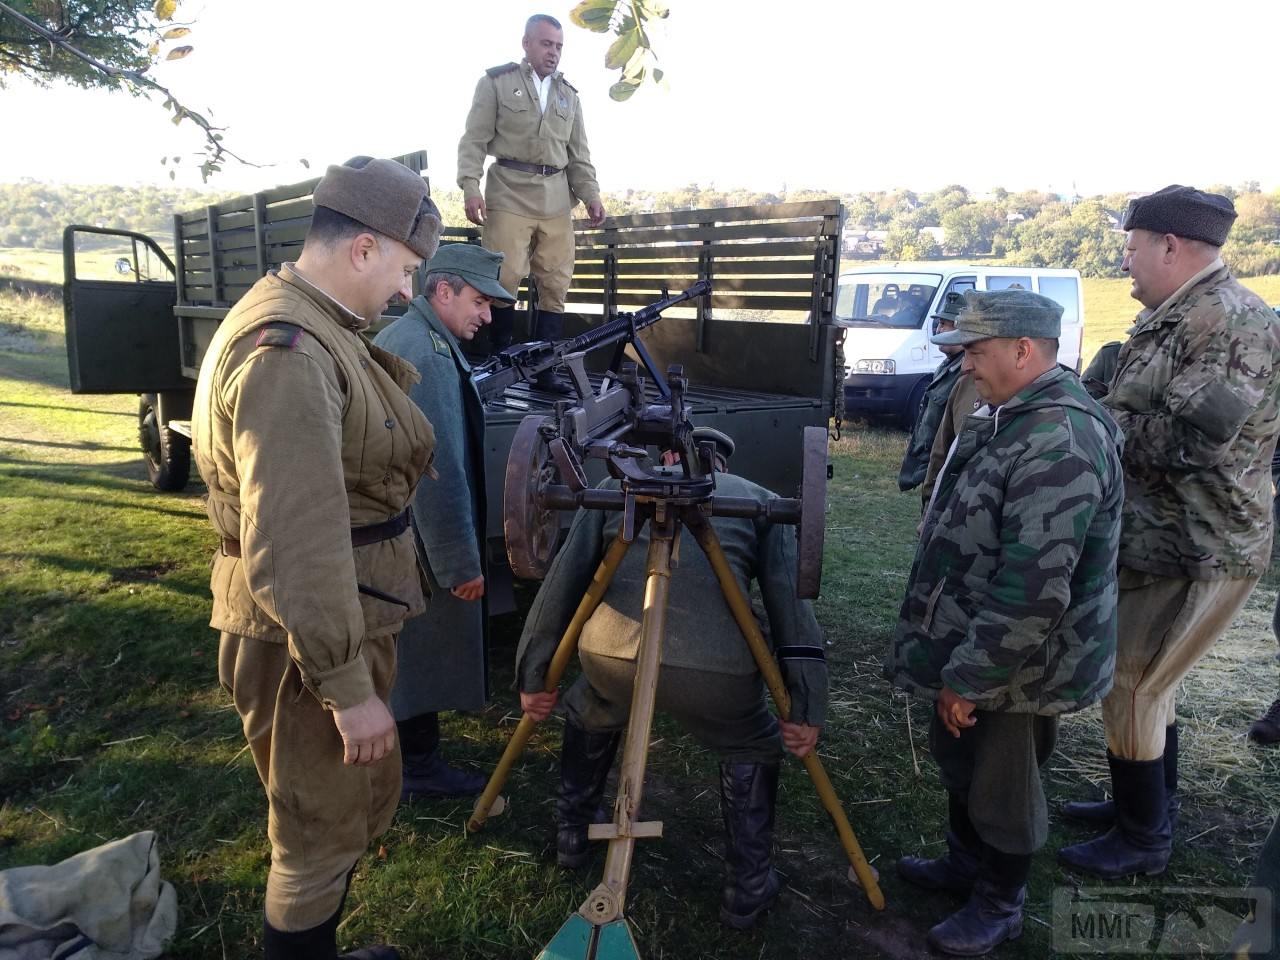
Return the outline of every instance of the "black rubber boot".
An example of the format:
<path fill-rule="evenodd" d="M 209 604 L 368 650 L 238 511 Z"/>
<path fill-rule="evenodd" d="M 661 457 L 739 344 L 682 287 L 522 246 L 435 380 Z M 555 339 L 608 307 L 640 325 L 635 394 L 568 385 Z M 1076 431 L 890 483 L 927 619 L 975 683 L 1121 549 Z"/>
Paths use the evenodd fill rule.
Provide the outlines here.
<path fill-rule="evenodd" d="M 451 766 L 440 757 L 438 713 L 430 712 L 397 722 L 397 730 L 402 752 L 402 784 L 401 803 L 407 803 L 414 799 L 452 798 L 478 795 L 487 783 L 487 778 L 480 774 Z"/>
<path fill-rule="evenodd" d="M 1248 734 L 1249 740 L 1262 745 L 1272 745 L 1280 742 L 1280 698 L 1273 702 L 1264 715 L 1254 722 L 1250 727 Z M 1280 612 L 1280 604 L 1276 609 Z"/>
<path fill-rule="evenodd" d="M 591 823 L 607 822 L 609 818 L 601 806 L 605 784 L 621 738 L 619 733 L 602 733 L 586 731 L 566 721 L 561 755 L 560 785 L 556 801 L 557 839 L 557 861 L 560 866 L 570 869 L 578 869 L 587 865 L 592 857 L 588 837 L 588 828 Z"/>
<path fill-rule="evenodd" d="M 959 956 L 979 956 L 987 953 L 1003 942 L 1017 938 L 1022 932 L 1023 912 L 1031 855 L 1005 854 L 984 843 L 981 873 L 975 881 L 969 900 L 964 907 L 931 929 L 928 938 L 929 946 L 944 953 Z"/>
<path fill-rule="evenodd" d="M 491 354 L 496 354 L 512 343 L 515 318 L 515 306 L 490 306 L 491 320 L 488 330 L 488 334 L 491 347 Z"/>
<path fill-rule="evenodd" d="M 1066 847 L 1059 851 L 1059 859 L 1071 867 L 1105 878 L 1112 879 L 1138 874 L 1154 875 L 1164 872 L 1171 854 L 1172 836 L 1165 793 L 1164 760 L 1138 761 L 1124 760 L 1109 754 L 1116 809 L 1116 824 L 1103 836 L 1087 842 Z"/>
<path fill-rule="evenodd" d="M 535 321 L 532 338 L 536 341 L 556 341 L 562 338 L 564 314 L 560 312 L 548 312 L 539 310 Z M 537 374 L 533 381 L 534 386 L 540 390 L 570 396 L 574 391 L 570 382 L 565 378 L 556 374 L 554 370 L 548 369 Z"/>
<path fill-rule="evenodd" d="M 266 960 L 400 960 L 400 954 L 395 948 L 384 945 L 376 945 L 337 955 L 336 932 L 357 864 L 347 873 L 343 895 L 335 913 L 322 924 L 304 931 L 280 931 L 271 926 L 264 916 L 263 923 L 263 943 Z"/>
<path fill-rule="evenodd" d="M 948 852 L 940 857 L 932 859 L 910 856 L 900 858 L 897 862 L 897 871 L 901 877 L 916 886 L 924 889 L 945 891 L 968 896 L 971 892 L 980 869 L 983 846 L 969 818 L 966 804 L 956 793 L 949 793 L 949 829 L 946 836 Z"/>
<path fill-rule="evenodd" d="M 726 834 L 726 858 L 728 877 L 723 889 L 719 914 L 721 922 L 735 929 L 747 929 L 755 924 L 760 913 L 771 907 L 777 899 L 781 884 L 772 864 L 772 852 L 776 801 L 780 763 L 721 763 L 720 767 L 721 805 Z"/>
<path fill-rule="evenodd" d="M 300 931 L 282 931 L 275 928 L 263 917 L 263 945 L 266 960 L 337 960 L 336 931 L 342 907 L 330 918 L 318 926 Z"/>
<path fill-rule="evenodd" d="M 1178 726 L 1176 721 L 1166 728 L 1166 742 L 1163 756 L 1165 788 L 1171 830 L 1176 828 L 1180 810 L 1180 799 L 1177 792 L 1178 782 Z M 1115 805 L 1113 800 L 1070 802 L 1063 807 L 1063 815 L 1101 828 L 1113 826 L 1115 819 Z M 1280 718 L 1280 709 L 1276 713 Z"/>

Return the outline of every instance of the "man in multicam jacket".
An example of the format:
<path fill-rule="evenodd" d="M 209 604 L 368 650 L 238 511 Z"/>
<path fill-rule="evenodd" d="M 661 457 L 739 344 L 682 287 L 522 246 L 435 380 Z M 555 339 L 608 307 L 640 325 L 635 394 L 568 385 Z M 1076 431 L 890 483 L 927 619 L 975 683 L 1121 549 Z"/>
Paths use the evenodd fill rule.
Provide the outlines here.
<path fill-rule="evenodd" d="M 944 417 L 953 388 L 961 374 L 963 348 L 956 345 L 940 346 L 945 357 L 936 369 L 927 387 L 910 436 L 898 479 L 899 489 L 905 492 L 920 486 L 926 476 L 930 453 L 935 436 Z M 935 334 L 951 331 L 964 302 L 960 293 L 949 293 L 933 317 Z"/>
<path fill-rule="evenodd" d="M 1132 278 L 1131 295 L 1145 306 L 1119 353 L 1110 391 L 1103 400 L 1127 437 L 1124 461 L 1126 495 L 1119 560 L 1119 635 L 1114 688 L 1102 705 L 1114 802 L 1068 805 L 1067 814 L 1112 827 L 1103 837 L 1063 849 L 1059 856 L 1072 867 L 1106 877 L 1164 871 L 1171 852 L 1177 765 L 1176 686 L 1232 621 L 1268 564 L 1272 538 L 1270 465 L 1278 427 L 1276 366 L 1280 361 L 1280 325 L 1266 305 L 1234 279 L 1218 255 L 1236 215 L 1230 199 L 1175 184 L 1131 203 L 1122 226 L 1129 232 L 1123 266 Z"/>
<path fill-rule="evenodd" d="M 965 345 L 965 364 L 985 404 L 965 420 L 927 506 L 919 544 L 885 670 L 897 686 L 937 701 L 929 741 L 949 797 L 948 853 L 934 860 L 907 856 L 898 861 L 899 874 L 917 886 L 969 894 L 968 905 L 930 930 L 929 944 L 949 954 L 979 955 L 1020 934 L 1031 855 L 1047 838 L 1048 817 L 1039 771 L 1053 749 L 1058 714 L 1080 709 L 1100 699 L 1110 688 L 1116 637 L 1116 561 L 1123 493 L 1120 433 L 1111 417 L 1084 390 L 1076 374 L 1055 362 L 1062 307 L 1035 292 L 1012 290 L 967 293 L 956 330 L 934 340 Z"/>

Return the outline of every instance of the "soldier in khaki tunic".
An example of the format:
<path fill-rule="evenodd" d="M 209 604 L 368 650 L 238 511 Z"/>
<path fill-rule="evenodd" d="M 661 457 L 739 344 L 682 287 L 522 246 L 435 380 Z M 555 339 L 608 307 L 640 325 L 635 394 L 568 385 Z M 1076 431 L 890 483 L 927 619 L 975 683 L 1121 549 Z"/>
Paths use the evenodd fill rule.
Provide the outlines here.
<path fill-rule="evenodd" d="M 1177 736 L 1174 707 L 1176 686 L 1232 621 L 1268 564 L 1272 542 L 1271 463 L 1278 428 L 1280 326 L 1268 306 L 1234 279 L 1218 254 L 1236 214 L 1230 199 L 1175 184 L 1130 204 L 1123 223 L 1128 235 L 1123 267 L 1132 277 L 1131 295 L 1144 306 L 1119 353 L 1109 391 L 1102 400 L 1125 434 L 1124 467 L 1125 497 L 1119 559 L 1119 627 L 1114 689 L 1102 703 L 1114 802 L 1068 804 L 1067 814 L 1112 828 L 1103 837 L 1062 849 L 1059 857 L 1072 867 L 1106 877 L 1163 872 L 1169 860 L 1176 812 Z"/>
<path fill-rule="evenodd" d="M 199 376 L 192 425 L 196 463 L 208 489 L 208 512 L 222 542 L 212 564 L 213 628 L 220 631 L 219 679 L 232 696 L 269 803 L 268 833 L 273 851 L 264 912 L 264 945 L 267 958 L 335 958 L 338 922 L 351 874 L 370 841 L 389 826 L 400 794 L 400 758 L 387 701 L 395 670 L 395 641 L 402 621 L 424 609 L 421 576 L 406 506 L 434 454 L 434 429 L 405 393 L 418 376 L 409 364 L 372 346 L 361 333 L 397 294 L 406 295 L 413 270 L 436 249 L 441 223 L 421 178 L 399 163 L 361 157 L 329 169 L 314 191 L 315 214 L 299 260 L 263 277 L 231 310 L 209 345 Z M 385 960 L 399 956 L 388 946 L 343 955 Z"/>
<path fill-rule="evenodd" d="M 482 228 L 482 246 L 505 255 L 500 281 L 514 299 L 521 279 L 530 272 L 538 286 L 538 317 L 533 339 L 557 340 L 562 334 L 564 303 L 574 266 L 574 239 L 570 211 L 581 200 L 594 227 L 604 222 L 605 213 L 590 156 L 578 93 L 557 69 L 564 40 L 559 21 L 540 13 L 528 19 L 523 40 L 524 60 L 488 69 L 478 83 L 458 151 L 458 183 L 464 194 L 466 216 Z M 495 307 L 490 337 L 495 351 L 511 343 L 514 307 Z M 489 168 L 483 197 L 479 188 L 487 154 L 497 158 Z M 555 389 L 558 385 L 548 370 L 536 382 L 543 389 Z"/>

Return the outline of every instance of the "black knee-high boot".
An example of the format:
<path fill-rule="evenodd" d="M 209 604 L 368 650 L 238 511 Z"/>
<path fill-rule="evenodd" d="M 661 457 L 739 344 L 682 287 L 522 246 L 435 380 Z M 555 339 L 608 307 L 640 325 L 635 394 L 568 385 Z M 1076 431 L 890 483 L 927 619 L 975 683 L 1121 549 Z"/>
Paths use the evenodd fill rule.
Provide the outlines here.
<path fill-rule="evenodd" d="M 1178 795 L 1178 725 L 1176 721 L 1166 727 L 1163 761 L 1165 791 L 1171 830 L 1176 827 L 1180 811 L 1180 799 Z M 1063 808 L 1063 814 L 1068 817 L 1100 827 L 1109 827 L 1115 823 L 1116 812 L 1114 800 L 1097 801 L 1076 801 L 1067 803 Z"/>
<path fill-rule="evenodd" d="M 726 858 L 728 877 L 723 889 L 719 917 L 721 922 L 736 929 L 747 929 L 755 924 L 760 913 L 771 907 L 776 900 L 781 883 L 772 865 L 772 852 L 780 763 L 735 763 L 721 762 L 721 804 L 726 836 Z"/>
<path fill-rule="evenodd" d="M 587 828 L 592 823 L 606 820 L 601 804 L 604 789 L 621 737 L 619 733 L 591 732 L 566 721 L 560 761 L 560 786 L 556 801 L 557 837 L 557 862 L 563 867 L 577 869 L 586 865 L 591 857 Z"/>
<path fill-rule="evenodd" d="M 967 805 L 962 797 L 949 791 L 949 829 L 946 837 L 948 849 L 945 855 L 933 859 L 910 856 L 900 858 L 897 862 L 898 874 L 914 885 L 925 889 L 940 890 L 967 895 L 971 892 L 981 864 L 983 845 L 969 817 Z"/>

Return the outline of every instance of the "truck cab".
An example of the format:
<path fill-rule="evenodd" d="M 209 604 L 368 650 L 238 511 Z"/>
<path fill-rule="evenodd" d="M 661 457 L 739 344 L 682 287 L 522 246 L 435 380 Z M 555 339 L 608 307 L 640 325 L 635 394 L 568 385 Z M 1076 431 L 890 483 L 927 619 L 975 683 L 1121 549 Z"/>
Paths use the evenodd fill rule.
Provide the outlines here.
<path fill-rule="evenodd" d="M 932 316 L 950 292 L 1020 288 L 1043 294 L 1064 306 L 1058 361 L 1079 371 L 1084 319 L 1082 289 L 1078 270 L 1005 266 L 939 261 L 874 265 L 840 274 L 834 322 L 845 329 L 845 407 L 849 416 L 896 418 L 908 428 L 913 424 L 932 373 L 944 358 L 940 349 L 929 341 L 933 330 Z"/>

